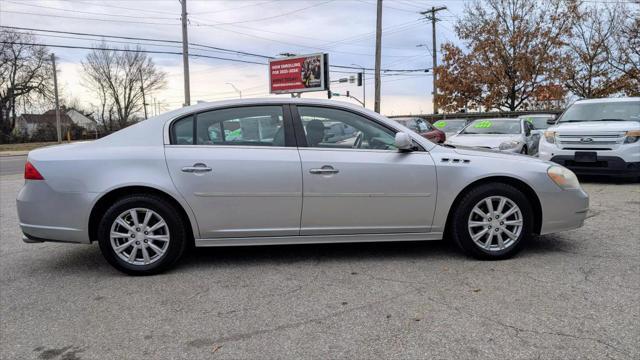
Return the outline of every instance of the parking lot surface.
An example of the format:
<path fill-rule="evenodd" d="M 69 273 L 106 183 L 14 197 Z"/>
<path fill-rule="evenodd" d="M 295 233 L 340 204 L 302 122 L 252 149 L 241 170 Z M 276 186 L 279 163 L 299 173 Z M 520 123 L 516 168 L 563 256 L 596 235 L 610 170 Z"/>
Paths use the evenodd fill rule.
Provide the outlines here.
<path fill-rule="evenodd" d="M 26 155 L 18 155 L 14 156 L 0 156 L 0 176 L 7 175 L 12 175 L 21 174 L 24 172 L 24 168 L 27 157 Z"/>
<path fill-rule="evenodd" d="M 14 200 L 23 180 L 18 175 L 0 176 L 0 359 L 125 359 L 146 357 L 155 359 L 326 358 L 372 359 L 452 358 L 467 359 L 496 358 L 523 359 L 542 358 L 639 359 L 640 349 L 640 185 L 590 182 L 583 185 L 591 197 L 591 213 L 582 229 L 537 238 L 515 259 L 496 262 L 477 261 L 463 256 L 445 241 L 429 242 L 355 244 L 206 249 L 194 251 L 169 273 L 151 277 L 128 277 L 116 271 L 103 260 L 97 245 L 45 244 L 28 245 L 21 242 Z"/>

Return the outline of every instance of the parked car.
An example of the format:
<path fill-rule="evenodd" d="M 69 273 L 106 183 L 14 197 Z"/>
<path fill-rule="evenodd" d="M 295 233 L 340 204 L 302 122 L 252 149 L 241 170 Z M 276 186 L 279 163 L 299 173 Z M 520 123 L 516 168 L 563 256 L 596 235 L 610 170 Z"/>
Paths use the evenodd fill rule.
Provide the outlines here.
<path fill-rule="evenodd" d="M 579 100 L 570 105 L 560 117 L 555 125 L 548 128 L 544 134 L 544 138 L 540 143 L 540 158 L 564 165 L 579 174 L 590 175 L 613 175 L 627 177 L 640 177 L 640 97 L 632 98 L 618 98 Z"/>
<path fill-rule="evenodd" d="M 553 114 L 528 114 L 526 115 L 522 115 L 517 118 L 519 118 L 528 121 L 533 125 L 533 129 L 537 131 L 544 130 L 551 126 L 556 120 L 557 116 Z"/>
<path fill-rule="evenodd" d="M 571 171 L 559 165 L 505 153 L 439 146 L 377 113 L 341 102 L 308 99 L 270 98 L 203 103 L 169 112 L 139 123 L 96 141 L 41 148 L 30 152 L 25 167 L 25 182 L 17 197 L 18 216 L 25 242 L 34 243 L 46 241 L 85 243 L 98 242 L 105 259 L 117 269 L 130 274 L 152 274 L 168 269 L 179 259 L 187 246 L 204 247 L 254 245 L 426 240 L 442 239 L 445 233 L 468 254 L 482 259 L 504 259 L 517 253 L 534 234 L 544 234 L 582 227 L 588 208 L 588 197 Z M 329 124 L 342 123 L 354 129 L 351 138 L 336 139 L 325 136 Z M 256 131 L 260 123 L 276 131 Z M 235 133 L 227 139 L 229 125 Z"/>
<path fill-rule="evenodd" d="M 532 143 L 532 147 L 530 151 L 533 154 L 537 154 L 539 150 L 539 143 L 543 136 L 544 130 L 548 128 L 551 124 L 555 122 L 557 116 L 553 114 L 530 114 L 526 115 L 522 115 L 517 118 L 519 118 L 529 122 L 532 126 L 532 135 L 533 139 Z"/>
<path fill-rule="evenodd" d="M 465 119 L 457 119 L 447 119 L 439 120 L 433 123 L 434 127 L 444 132 L 447 138 L 451 137 L 455 135 L 465 127 L 469 122 Z"/>
<path fill-rule="evenodd" d="M 522 119 L 512 118 L 497 118 L 495 119 L 479 119 L 472 122 L 456 135 L 448 139 L 447 144 L 458 146 L 464 146 L 477 147 L 523 154 L 535 155 L 537 137 L 532 132 L 532 126 L 529 122 Z"/>
<path fill-rule="evenodd" d="M 432 141 L 436 143 L 442 143 L 446 141 L 446 136 L 444 132 L 440 130 L 435 128 L 432 124 L 420 118 L 414 117 L 401 117 L 392 119 L 419 134 L 425 138 Z"/>

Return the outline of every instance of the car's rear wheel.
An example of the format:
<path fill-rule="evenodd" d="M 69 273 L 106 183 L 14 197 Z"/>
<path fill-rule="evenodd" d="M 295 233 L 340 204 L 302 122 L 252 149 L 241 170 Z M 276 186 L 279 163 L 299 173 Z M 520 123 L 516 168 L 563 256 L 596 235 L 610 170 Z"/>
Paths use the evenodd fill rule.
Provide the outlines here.
<path fill-rule="evenodd" d="M 472 189 L 465 194 L 454 211 L 450 226 L 453 239 L 464 252 L 478 259 L 503 259 L 511 257 L 521 250 L 531 236 L 534 222 L 532 208 L 526 196 L 516 188 L 510 185 L 501 183 L 487 183 Z"/>
<path fill-rule="evenodd" d="M 526 154 L 528 154 L 528 150 L 526 146 L 523 146 L 523 147 L 520 152 L 522 154 L 528 155 Z"/>
<path fill-rule="evenodd" d="M 99 225 L 98 234 L 99 243 L 102 254 L 111 265 L 123 272 L 133 275 L 149 275 L 161 272 L 172 266 L 180 257 L 185 250 L 186 238 L 185 224 L 174 207 L 163 199 L 153 195 L 133 195 L 120 199 L 107 209 Z"/>

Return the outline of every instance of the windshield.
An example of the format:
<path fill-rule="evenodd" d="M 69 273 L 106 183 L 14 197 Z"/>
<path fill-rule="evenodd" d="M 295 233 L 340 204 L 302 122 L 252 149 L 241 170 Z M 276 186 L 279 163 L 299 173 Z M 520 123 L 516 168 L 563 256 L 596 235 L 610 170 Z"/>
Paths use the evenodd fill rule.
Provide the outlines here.
<path fill-rule="evenodd" d="M 398 118 L 400 119 L 395 119 L 397 122 L 410 129 L 417 132 L 425 132 L 430 131 L 430 129 L 428 125 L 421 119 L 414 119 L 412 118 L 408 119 Z"/>
<path fill-rule="evenodd" d="M 632 102 L 620 102 L 598 103 L 575 103 L 566 110 L 564 114 L 560 117 L 559 122 L 572 122 L 595 121 L 627 121 L 629 120 L 640 121 L 640 101 Z"/>
<path fill-rule="evenodd" d="M 457 132 L 462 129 L 463 129 L 466 124 L 466 120 L 439 120 L 434 123 L 433 126 L 442 131 L 447 132 Z"/>
<path fill-rule="evenodd" d="M 521 120 L 507 120 L 501 119 L 497 120 L 493 119 L 489 120 L 484 119 L 482 120 L 476 120 L 469 124 L 460 134 L 520 134 L 522 130 L 521 129 Z"/>
<path fill-rule="evenodd" d="M 529 116 L 527 117 L 523 117 L 524 120 L 529 122 L 533 127 L 533 129 L 538 130 L 542 130 L 546 129 L 551 126 L 551 125 L 547 123 L 548 120 L 552 120 L 556 117 L 552 116 Z"/>

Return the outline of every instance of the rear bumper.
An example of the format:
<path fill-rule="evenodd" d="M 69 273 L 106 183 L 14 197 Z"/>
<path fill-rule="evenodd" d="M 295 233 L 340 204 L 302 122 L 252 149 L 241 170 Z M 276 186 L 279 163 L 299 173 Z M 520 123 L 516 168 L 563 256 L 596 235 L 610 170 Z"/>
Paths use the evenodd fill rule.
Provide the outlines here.
<path fill-rule="evenodd" d="M 603 156 L 597 155 L 597 162 L 576 162 L 574 155 L 559 155 L 551 158 L 550 160 L 568 168 L 580 175 L 607 175 L 626 176 L 631 177 L 640 176 L 640 162 L 625 162 L 622 158 L 614 156 Z"/>
<path fill-rule="evenodd" d="M 53 241 L 79 243 L 90 243 L 87 227 L 91 207 L 97 194 L 84 192 L 67 192 L 57 191 L 48 185 L 46 181 L 39 181 L 27 180 L 18 195 L 16 202 L 19 220 L 21 229 L 26 238 L 32 242 Z"/>

